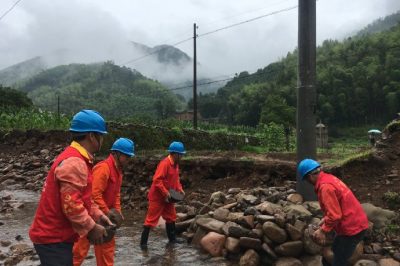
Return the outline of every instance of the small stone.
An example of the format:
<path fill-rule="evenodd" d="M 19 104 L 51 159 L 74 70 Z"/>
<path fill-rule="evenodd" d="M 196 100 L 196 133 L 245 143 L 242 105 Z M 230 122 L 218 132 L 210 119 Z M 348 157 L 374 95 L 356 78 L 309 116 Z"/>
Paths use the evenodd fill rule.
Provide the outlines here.
<path fill-rule="evenodd" d="M 285 227 L 286 219 L 285 215 L 281 213 L 276 213 L 274 216 L 275 220 L 275 223 L 279 226 L 283 228 Z"/>
<path fill-rule="evenodd" d="M 282 257 L 284 258 L 279 258 L 274 265 L 277 266 L 303 266 L 302 262 L 299 260 L 295 258 L 287 257 Z"/>
<path fill-rule="evenodd" d="M 262 245 L 262 249 L 267 255 L 273 259 L 277 259 L 277 256 L 275 252 L 270 248 L 268 244 L 264 243 Z"/>
<path fill-rule="evenodd" d="M 381 245 L 378 243 L 372 243 L 371 245 L 373 252 L 373 253 L 378 254 L 383 254 L 383 250 Z"/>
<path fill-rule="evenodd" d="M 241 237 L 245 237 L 249 236 L 250 232 L 250 230 L 242 227 L 238 225 L 239 226 L 233 226 L 229 227 L 228 231 L 228 235 L 231 237 L 239 238 Z"/>
<path fill-rule="evenodd" d="M 250 229 L 254 228 L 254 216 L 252 215 L 247 215 L 249 216 L 244 216 L 240 217 L 237 221 L 237 223 L 245 227 L 246 228 Z"/>
<path fill-rule="evenodd" d="M 242 237 L 238 240 L 240 240 L 240 246 L 246 249 L 249 249 L 260 250 L 261 248 L 262 243 L 261 240 L 253 238 L 246 237 Z"/>
<path fill-rule="evenodd" d="M 24 238 L 20 235 L 18 235 L 14 238 L 18 241 L 22 241 L 23 239 Z"/>
<path fill-rule="evenodd" d="M 293 216 L 306 219 L 311 218 L 312 214 L 311 212 L 307 210 L 304 206 L 300 205 L 289 205 L 285 207 L 284 210 L 287 215 L 287 217 L 289 217 Z"/>
<path fill-rule="evenodd" d="M 282 210 L 281 206 L 270 202 L 264 202 L 256 206 L 256 209 L 262 213 L 262 214 L 273 215 L 276 213 L 281 211 Z"/>
<path fill-rule="evenodd" d="M 307 256 L 301 257 L 301 262 L 306 266 L 321 266 L 322 264 L 322 256 L 318 255 L 314 255 L 316 256 Z"/>
<path fill-rule="evenodd" d="M 230 213 L 228 209 L 223 208 L 219 208 L 215 210 L 213 216 L 216 219 L 223 222 L 226 222 L 229 214 Z"/>
<path fill-rule="evenodd" d="M 288 223 L 287 225 L 286 223 L 286 230 L 289 234 L 290 238 L 295 241 L 301 239 L 303 234 L 302 235 L 302 231 L 299 230 L 294 226 Z"/>
<path fill-rule="evenodd" d="M 233 253 L 238 253 L 240 250 L 240 243 L 239 239 L 231 237 L 226 238 L 225 247 L 226 248 L 228 252 Z"/>
<path fill-rule="evenodd" d="M 287 200 L 292 203 L 296 204 L 300 204 L 303 203 L 303 196 L 301 194 L 295 193 L 293 194 L 288 195 Z"/>
<path fill-rule="evenodd" d="M 240 258 L 239 265 L 242 266 L 258 266 L 260 263 L 260 258 L 257 252 L 251 249 L 250 249 L 245 252 L 245 254 Z"/>
<path fill-rule="evenodd" d="M 2 240 L 1 239 L 0 244 L 2 247 L 7 247 L 11 245 L 11 241 L 6 240 Z"/>
<path fill-rule="evenodd" d="M 303 249 L 303 243 L 300 241 L 289 241 L 291 242 L 286 242 L 276 247 L 275 250 L 276 253 L 286 257 L 296 257 L 300 255 L 302 253 Z"/>
<path fill-rule="evenodd" d="M 374 261 L 370 260 L 366 260 L 362 259 L 364 260 L 360 260 L 355 263 L 354 266 L 378 266 L 378 264 Z"/>
<path fill-rule="evenodd" d="M 236 194 L 240 192 L 242 190 L 239 188 L 231 188 L 228 190 L 228 194 Z"/>
<path fill-rule="evenodd" d="M 286 231 L 274 223 L 270 222 L 267 222 L 263 224 L 263 231 L 266 236 L 273 241 L 280 244 L 281 243 L 285 242 L 287 240 L 287 236 Z"/>
<path fill-rule="evenodd" d="M 391 258 L 387 258 L 383 259 L 380 259 L 379 262 L 379 266 L 400 266 L 400 262 L 397 261 Z"/>
<path fill-rule="evenodd" d="M 275 221 L 275 217 L 270 215 L 256 215 L 255 218 L 255 220 L 262 224 L 263 224 L 268 221 L 270 222 L 274 222 Z"/>
<path fill-rule="evenodd" d="M 222 232 L 222 227 L 223 227 L 225 223 L 212 218 L 200 218 L 196 220 L 196 224 L 200 226 L 209 231 L 218 232 L 218 233 Z"/>

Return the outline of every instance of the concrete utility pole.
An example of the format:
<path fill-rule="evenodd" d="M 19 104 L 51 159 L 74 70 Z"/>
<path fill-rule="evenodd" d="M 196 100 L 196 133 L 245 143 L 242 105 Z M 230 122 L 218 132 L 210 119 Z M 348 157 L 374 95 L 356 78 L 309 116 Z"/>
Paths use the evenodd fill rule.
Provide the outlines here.
<path fill-rule="evenodd" d="M 193 128 L 196 129 L 197 129 L 197 60 L 196 41 L 197 35 L 196 31 L 197 29 L 196 23 L 194 23 L 194 28 L 193 26 L 194 32 L 193 39 L 194 43 L 193 58 Z"/>
<path fill-rule="evenodd" d="M 297 161 L 299 162 L 306 158 L 316 159 L 316 145 L 315 122 L 316 118 L 315 114 L 316 110 L 316 27 L 316 0 L 299 0 L 298 23 L 298 78 L 297 101 Z M 312 186 L 306 182 L 301 182 L 298 176 L 297 183 L 297 191 L 302 194 L 305 200 L 315 200 L 316 196 Z"/>

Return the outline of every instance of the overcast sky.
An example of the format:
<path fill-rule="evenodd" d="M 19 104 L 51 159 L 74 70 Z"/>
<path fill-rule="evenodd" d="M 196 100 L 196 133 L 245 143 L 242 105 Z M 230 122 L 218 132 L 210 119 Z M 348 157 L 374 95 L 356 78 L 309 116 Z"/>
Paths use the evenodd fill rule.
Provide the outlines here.
<path fill-rule="evenodd" d="M 117 63 L 122 63 L 138 56 L 130 51 L 129 40 L 152 46 L 163 44 L 173 44 L 192 36 L 193 22 L 197 22 L 199 34 L 265 14 L 297 5 L 297 0 L 166 0 L 30 0 L 22 0 L 15 9 L 0 21 L 0 69 L 35 56 L 48 54 L 60 49 L 68 49 L 74 51 L 80 51 L 75 60 L 85 62 L 112 59 Z M 201 64 L 212 70 L 212 76 L 227 75 L 245 70 L 253 71 L 283 57 L 297 46 L 297 8 L 215 33 L 198 39 L 198 59 Z M 325 39 L 340 39 L 362 28 L 377 18 L 393 13 L 400 9 L 400 0 L 318 0 L 317 5 L 317 39 L 319 44 Z M 0 14 L 8 10 L 15 0 L 0 0 Z M 176 46 L 192 57 L 192 41 Z M 145 59 L 128 65 L 133 68 L 146 63 Z"/>

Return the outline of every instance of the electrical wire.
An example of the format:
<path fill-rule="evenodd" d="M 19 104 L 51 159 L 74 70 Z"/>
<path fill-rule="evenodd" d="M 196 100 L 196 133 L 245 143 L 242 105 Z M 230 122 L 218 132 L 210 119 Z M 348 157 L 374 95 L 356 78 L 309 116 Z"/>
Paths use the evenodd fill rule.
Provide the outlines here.
<path fill-rule="evenodd" d="M 9 9 L 4 13 L 0 16 L 0 20 L 1 20 L 9 13 L 13 10 L 20 1 L 23 1 L 21 0 L 17 0 L 11 7 L 10 9 Z"/>

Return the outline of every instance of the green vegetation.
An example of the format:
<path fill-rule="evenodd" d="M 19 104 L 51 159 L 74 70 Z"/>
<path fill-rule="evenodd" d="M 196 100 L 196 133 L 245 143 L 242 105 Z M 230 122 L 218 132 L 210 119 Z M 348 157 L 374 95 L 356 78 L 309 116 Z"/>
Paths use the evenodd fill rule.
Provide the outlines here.
<path fill-rule="evenodd" d="M 156 118 L 163 119 L 172 115 L 178 109 L 182 108 L 182 102 L 166 88 L 157 82 L 146 78 L 138 72 L 125 67 L 119 67 L 110 62 L 95 64 L 75 64 L 59 66 L 42 72 L 27 80 L 18 86 L 19 90 L 28 93 L 34 104 L 46 110 L 57 111 L 57 98 L 60 97 L 60 108 L 62 113 L 72 114 L 84 108 L 97 110 L 103 114 L 107 119 L 131 116 L 146 116 L 154 119 Z"/>
<path fill-rule="evenodd" d="M 69 128 L 70 122 L 70 117 L 61 114 L 59 118 L 57 114 L 47 111 L 43 111 L 39 109 L 29 108 L 23 108 L 21 109 L 2 109 L 0 115 L 0 129 L 8 131 L 14 129 L 25 130 L 36 129 L 43 130 L 60 129 L 65 130 Z"/>
<path fill-rule="evenodd" d="M 0 85 L 0 108 L 4 109 L 13 108 L 17 108 L 32 107 L 33 105 L 31 99 L 28 98 L 25 93 Z"/>
<path fill-rule="evenodd" d="M 318 119 L 324 123 L 334 127 L 359 126 L 367 124 L 385 124 L 388 120 L 392 120 L 400 109 L 400 37 L 400 24 L 385 32 L 376 33 L 347 39 L 341 42 L 334 40 L 326 40 L 317 50 L 317 83 L 318 95 L 316 112 Z M 280 61 L 269 65 L 252 74 L 242 72 L 229 82 L 215 94 L 199 95 L 199 112 L 206 117 L 213 115 L 218 117 L 222 121 L 232 125 L 241 124 L 249 126 L 255 126 L 272 122 L 292 126 L 295 120 L 294 109 L 296 105 L 297 65 L 297 49 Z"/>
<path fill-rule="evenodd" d="M 385 193 L 384 192 L 383 199 L 387 204 L 390 209 L 396 210 L 400 208 L 400 194 L 396 192 L 389 191 Z"/>

